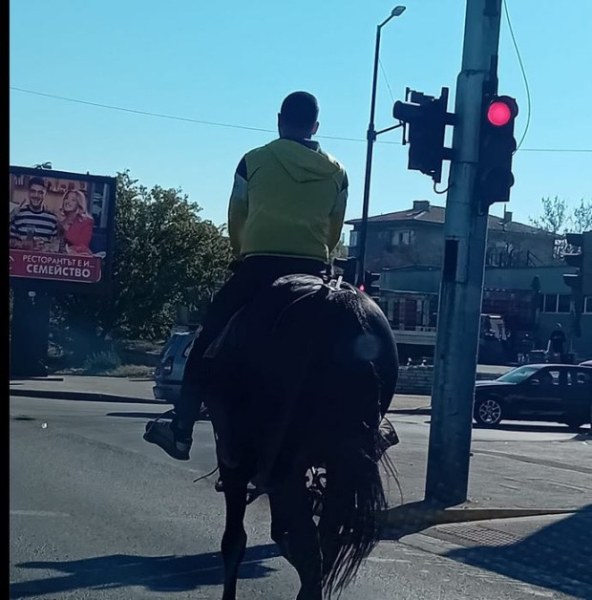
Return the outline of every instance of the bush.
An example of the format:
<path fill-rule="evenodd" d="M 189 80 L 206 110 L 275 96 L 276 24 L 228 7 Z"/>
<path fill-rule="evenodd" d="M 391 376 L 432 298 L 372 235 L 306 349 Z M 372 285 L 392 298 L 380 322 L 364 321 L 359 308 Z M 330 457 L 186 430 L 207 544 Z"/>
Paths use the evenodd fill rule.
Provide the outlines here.
<path fill-rule="evenodd" d="M 119 368 L 122 363 L 121 359 L 117 353 L 113 351 L 102 351 L 89 355 L 86 359 L 83 366 L 83 370 L 85 374 L 92 375 L 114 370 Z"/>

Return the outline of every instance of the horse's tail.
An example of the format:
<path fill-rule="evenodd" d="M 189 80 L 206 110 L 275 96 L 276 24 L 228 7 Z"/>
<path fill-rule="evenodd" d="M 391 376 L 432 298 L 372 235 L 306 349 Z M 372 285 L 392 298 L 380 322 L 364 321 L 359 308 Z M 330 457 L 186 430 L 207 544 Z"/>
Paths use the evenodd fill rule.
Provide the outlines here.
<path fill-rule="evenodd" d="M 362 562 L 370 553 L 379 541 L 381 532 L 380 521 L 381 513 L 388 507 L 379 467 L 382 454 L 378 430 L 379 382 L 371 362 L 361 362 L 345 376 L 341 371 L 339 380 L 334 380 L 333 398 L 341 397 L 340 405 L 330 418 L 335 421 L 327 427 L 330 432 L 326 452 L 326 484 L 321 517 L 329 526 L 319 528 L 322 548 L 334 548 L 324 556 L 323 587 L 328 598 L 334 592 L 338 593 L 352 582 Z"/>

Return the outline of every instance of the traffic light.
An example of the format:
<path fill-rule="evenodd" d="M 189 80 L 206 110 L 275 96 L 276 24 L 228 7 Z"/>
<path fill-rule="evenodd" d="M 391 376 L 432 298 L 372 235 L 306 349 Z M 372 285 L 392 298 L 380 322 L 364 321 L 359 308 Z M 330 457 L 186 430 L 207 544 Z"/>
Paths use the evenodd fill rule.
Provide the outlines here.
<path fill-rule="evenodd" d="M 404 124 L 403 144 L 409 144 L 408 169 L 413 170 L 418 170 L 431 177 L 437 183 L 441 182 L 442 160 L 450 160 L 452 156 L 452 150 L 444 146 L 445 128 L 447 124 L 453 124 L 454 115 L 447 112 L 448 96 L 448 88 L 442 88 L 441 96 L 437 98 L 406 88 L 405 102 L 397 101 L 393 106 L 393 117 Z"/>
<path fill-rule="evenodd" d="M 359 288 L 377 302 L 378 302 L 380 297 L 380 273 L 376 273 L 365 271 L 363 281 Z"/>
<path fill-rule="evenodd" d="M 564 274 L 563 279 L 565 284 L 572 289 L 572 294 L 581 298 L 592 295 L 592 230 L 580 233 L 567 233 L 566 238 L 567 244 L 573 249 L 578 248 L 580 250 L 564 253 L 563 257 L 566 263 L 570 266 L 578 269 L 577 273 Z"/>
<path fill-rule="evenodd" d="M 343 280 L 352 285 L 355 285 L 356 280 L 357 262 L 357 257 L 350 257 L 346 258 L 336 258 L 332 261 L 334 265 L 342 270 L 342 274 Z"/>
<path fill-rule="evenodd" d="M 518 105 L 514 98 L 486 93 L 483 95 L 479 147 L 479 160 L 475 188 L 475 197 L 483 213 L 488 212 L 490 205 L 497 202 L 508 202 L 510 197 L 510 189 L 514 183 L 514 177 L 512 171 L 512 159 L 517 146 L 514 136 L 514 125 L 518 110 Z"/>

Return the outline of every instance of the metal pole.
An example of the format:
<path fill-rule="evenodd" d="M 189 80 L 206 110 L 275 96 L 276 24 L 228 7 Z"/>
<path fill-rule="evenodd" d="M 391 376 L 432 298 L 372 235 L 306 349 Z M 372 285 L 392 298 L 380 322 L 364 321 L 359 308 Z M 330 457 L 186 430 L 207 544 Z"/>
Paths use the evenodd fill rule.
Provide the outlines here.
<path fill-rule="evenodd" d="M 367 223 L 369 208 L 369 204 L 371 173 L 373 150 L 373 145 L 376 138 L 376 134 L 374 122 L 375 118 L 375 110 L 379 59 L 380 37 L 382 24 L 377 27 L 376 36 L 371 99 L 370 118 L 367 133 L 367 149 L 363 197 L 362 218 L 360 233 L 358 261 L 357 284 L 361 284 L 363 280 L 365 268 L 366 245 L 367 239 Z"/>
<path fill-rule="evenodd" d="M 488 214 L 482 214 L 472 196 L 478 161 L 481 112 L 484 84 L 493 92 L 497 92 L 497 62 L 502 0 L 467 0 L 462 67 L 457 82 L 455 113 L 457 117 L 453 137 L 453 151 L 446 208 L 444 258 L 440 291 L 429 444 L 425 500 L 449 506 L 461 503 L 467 500 L 475 376 L 476 372 L 488 218 Z"/>

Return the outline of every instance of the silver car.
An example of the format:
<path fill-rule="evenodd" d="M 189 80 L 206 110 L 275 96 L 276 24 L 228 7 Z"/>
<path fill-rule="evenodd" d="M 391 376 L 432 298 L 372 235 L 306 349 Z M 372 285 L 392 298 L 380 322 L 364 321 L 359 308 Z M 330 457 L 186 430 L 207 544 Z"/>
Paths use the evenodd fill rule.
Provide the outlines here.
<path fill-rule="evenodd" d="M 179 398 L 184 370 L 188 355 L 195 337 L 195 331 L 187 331 L 183 332 L 174 332 L 167 341 L 161 353 L 159 362 L 154 373 L 154 382 L 153 391 L 155 399 L 162 400 L 173 403 Z"/>

